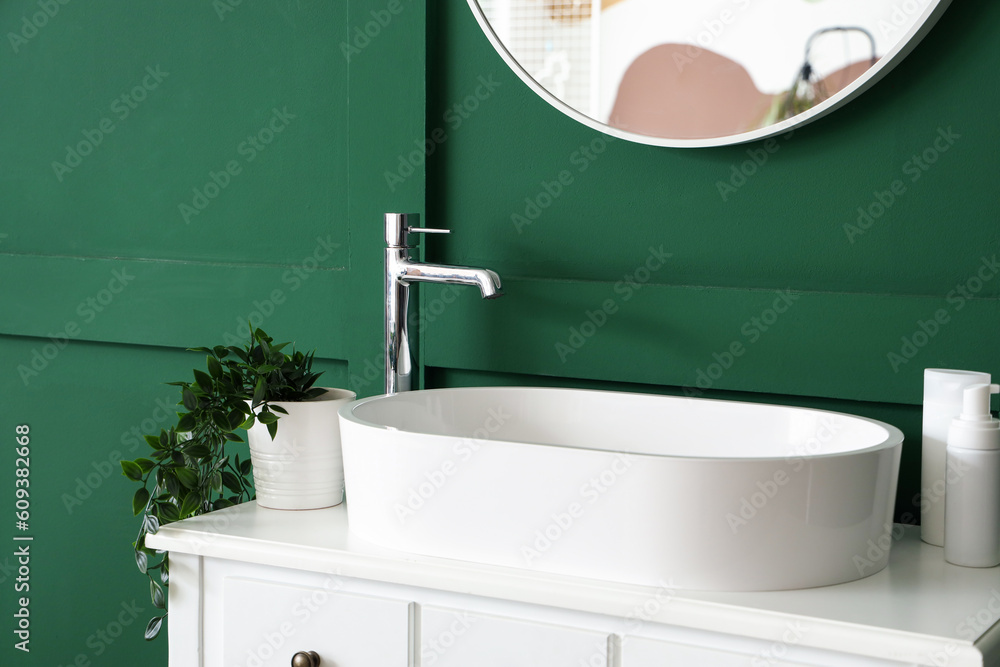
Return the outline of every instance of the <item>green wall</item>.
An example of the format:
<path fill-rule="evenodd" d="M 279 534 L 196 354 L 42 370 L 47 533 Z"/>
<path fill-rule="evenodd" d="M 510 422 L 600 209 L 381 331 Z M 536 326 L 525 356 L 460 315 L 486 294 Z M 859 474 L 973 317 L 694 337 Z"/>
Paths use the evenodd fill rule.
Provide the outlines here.
<path fill-rule="evenodd" d="M 711 149 L 667 149 L 614 141 L 573 121 L 531 93 L 492 49 L 462 1 L 440 5 L 430 19 L 428 127 L 445 126 L 449 135 L 429 162 L 427 207 L 432 223 L 455 230 L 432 254 L 442 260 L 491 267 L 503 276 L 508 296 L 493 302 L 464 297 L 446 308 L 425 331 L 424 358 L 434 385 L 498 383 L 569 385 L 765 401 L 846 411 L 894 423 L 907 434 L 896 518 L 912 519 L 919 486 L 920 405 L 924 367 L 965 368 L 1000 372 L 996 333 L 1000 328 L 997 172 L 999 90 L 991 83 L 1000 64 L 1000 48 L 990 35 L 1000 20 L 1000 8 L 985 2 L 955 3 L 913 53 L 872 89 L 839 111 L 774 141 Z M 485 78 L 496 90 L 477 105 L 470 99 Z M 859 227 L 859 208 L 878 211 L 882 199 L 884 211 Z M 455 105 L 475 108 L 454 127 Z M 434 305 L 434 291 L 427 289 L 424 306 Z"/>
<path fill-rule="evenodd" d="M 277 338 L 318 350 L 330 384 L 380 392 L 382 213 L 422 211 L 428 225 L 452 228 L 452 237 L 429 239 L 428 258 L 495 268 L 505 280 L 506 297 L 485 303 L 468 291 L 423 290 L 420 299 L 421 356 L 426 385 L 549 384 L 759 400 L 848 411 L 892 422 L 907 433 L 897 515 L 906 515 L 919 485 L 920 374 L 925 366 L 1000 370 L 992 335 L 1000 324 L 997 281 L 986 280 L 972 299 L 948 294 L 969 282 L 998 249 L 996 168 L 999 48 L 992 34 L 1000 9 L 984 1 L 955 3 L 918 49 L 872 90 L 837 113 L 782 138 L 763 162 L 760 144 L 701 150 L 661 149 L 613 141 L 568 119 L 529 92 L 492 49 L 463 1 L 379 0 L 67 2 L 0 2 L 0 87 L 4 92 L 0 137 L 0 351 L 5 408 L 0 415 L 5 501 L 13 506 L 15 424 L 31 425 L 31 518 L 29 531 L 3 526 L 0 578 L 4 665 L 166 664 L 166 641 L 142 642 L 141 628 L 152 609 L 128 547 L 137 528 L 127 509 L 133 486 L 109 467 L 119 455 L 134 455 L 135 430 L 159 429 L 174 398 L 163 382 L 183 378 L 202 360 L 183 348 L 239 338 L 241 323 L 251 317 Z M 31 535 L 31 654 L 12 649 L 14 534 Z M 844 228 L 898 178 L 907 188 L 864 233 L 849 239 Z M 907 163 L 949 129 L 959 137 L 916 182 Z M 938 314 L 945 321 L 905 364 L 889 358 Z M 754 155 L 763 163 L 733 192 L 718 187 Z M 118 637 L 117 630 L 133 600 L 143 611 Z M 563 171 L 573 178 L 548 201 Z"/>

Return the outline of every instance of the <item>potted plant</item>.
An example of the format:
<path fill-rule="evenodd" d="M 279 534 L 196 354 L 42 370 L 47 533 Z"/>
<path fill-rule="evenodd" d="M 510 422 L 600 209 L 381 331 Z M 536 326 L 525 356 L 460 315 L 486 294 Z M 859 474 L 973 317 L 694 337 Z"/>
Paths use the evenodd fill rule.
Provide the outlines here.
<path fill-rule="evenodd" d="M 194 370 L 194 382 L 170 382 L 182 390 L 177 424 L 145 438 L 152 451 L 149 457 L 120 461 L 124 476 L 143 485 L 132 496 L 132 512 L 143 517 L 134 546 L 136 565 L 149 579 L 153 606 L 166 610 L 164 587 L 170 579 L 166 555 L 145 547 L 145 537 L 166 524 L 257 498 L 261 505 L 277 509 L 308 509 L 338 504 L 343 499 L 343 472 L 336 415 L 339 404 L 355 397 L 351 391 L 313 386 L 321 373 L 312 371 L 314 353 L 284 352 L 290 343 L 276 344 L 263 330 L 250 326 L 250 340 L 244 345 L 191 348 L 206 355 L 206 370 Z M 259 462 L 227 455 L 226 443 L 244 441 L 238 431 L 248 429 L 252 459 L 255 453 L 265 453 Z M 157 636 L 166 613 L 151 619 L 144 632 L 147 640 Z M 257 493 L 250 480 L 253 472 Z M 283 421 L 279 437 L 279 417 Z"/>

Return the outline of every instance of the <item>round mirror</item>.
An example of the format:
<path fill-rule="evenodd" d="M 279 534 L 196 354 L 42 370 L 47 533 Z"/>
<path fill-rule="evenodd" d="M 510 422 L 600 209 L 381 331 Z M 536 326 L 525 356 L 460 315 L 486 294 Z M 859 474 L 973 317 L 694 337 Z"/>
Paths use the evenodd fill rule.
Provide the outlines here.
<path fill-rule="evenodd" d="M 605 133 L 645 144 L 681 147 L 713 146 L 746 142 L 781 133 L 822 116 L 860 94 L 898 63 L 934 24 L 950 0 L 659 0 L 471 0 L 470 6 L 493 45 L 513 69 L 537 93 L 566 114 Z"/>

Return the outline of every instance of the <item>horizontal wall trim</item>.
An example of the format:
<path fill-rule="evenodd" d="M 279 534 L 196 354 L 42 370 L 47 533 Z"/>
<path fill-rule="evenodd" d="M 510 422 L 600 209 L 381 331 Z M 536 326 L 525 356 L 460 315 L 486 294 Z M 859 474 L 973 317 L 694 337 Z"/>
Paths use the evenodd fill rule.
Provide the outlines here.
<path fill-rule="evenodd" d="M 186 259 L 181 259 L 146 257 L 110 256 L 86 255 L 72 255 L 41 253 L 0 253 L 0 258 L 10 257 L 40 259 L 97 260 L 147 262 L 155 262 L 167 264 L 181 264 L 197 266 L 207 266 L 249 268 L 293 268 L 302 265 L 283 263 L 246 262 L 232 262 Z M 343 271 L 350 270 L 345 266 L 324 266 L 317 270 L 330 271 Z"/>
<path fill-rule="evenodd" d="M 227 343 L 245 335 L 248 318 L 279 340 L 300 339 L 309 349 L 316 348 L 318 357 L 345 359 L 346 294 L 349 272 L 301 267 L 234 266 L 186 262 L 6 255 L 0 263 L 0 284 L 6 285 L 0 296 L 3 315 L 0 333 L 23 336 L 175 347 Z"/>
<path fill-rule="evenodd" d="M 718 288 L 543 280 L 505 279 L 505 297 L 492 301 L 458 297 L 437 286 L 424 286 L 420 316 L 424 318 L 423 362 L 429 366 L 686 387 L 694 395 L 700 388 L 915 404 L 921 401 L 923 368 L 931 367 L 964 368 L 1000 372 L 1000 349 L 993 343 L 1000 326 L 1000 300 Z"/>

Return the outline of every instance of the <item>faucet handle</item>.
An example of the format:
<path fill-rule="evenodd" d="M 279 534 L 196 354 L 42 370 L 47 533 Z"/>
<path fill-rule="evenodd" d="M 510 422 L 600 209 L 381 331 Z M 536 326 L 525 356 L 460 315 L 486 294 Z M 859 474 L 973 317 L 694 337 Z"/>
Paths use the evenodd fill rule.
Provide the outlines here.
<path fill-rule="evenodd" d="M 420 227 L 411 227 L 407 229 L 407 233 L 412 234 L 450 234 L 451 230 L 445 229 L 430 228 Z"/>
<path fill-rule="evenodd" d="M 419 222 L 419 214 L 409 214 L 387 213 L 385 217 L 385 238 L 388 246 L 397 248 L 406 247 L 412 247 L 408 238 L 408 234 L 424 233 L 443 234 L 448 234 L 451 230 L 429 228 L 416 226 Z"/>

